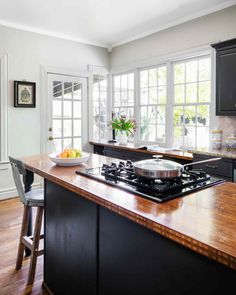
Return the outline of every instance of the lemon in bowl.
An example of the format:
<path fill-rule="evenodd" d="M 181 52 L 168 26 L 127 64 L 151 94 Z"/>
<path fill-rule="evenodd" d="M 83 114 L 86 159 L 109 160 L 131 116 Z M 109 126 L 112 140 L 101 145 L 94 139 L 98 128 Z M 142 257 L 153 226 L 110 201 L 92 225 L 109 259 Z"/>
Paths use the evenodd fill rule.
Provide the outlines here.
<path fill-rule="evenodd" d="M 79 165 L 88 161 L 90 154 L 84 152 L 77 148 L 71 148 L 69 149 L 65 149 L 60 153 L 53 153 L 49 155 L 50 160 L 57 164 L 55 165 L 62 166 L 72 166 Z"/>

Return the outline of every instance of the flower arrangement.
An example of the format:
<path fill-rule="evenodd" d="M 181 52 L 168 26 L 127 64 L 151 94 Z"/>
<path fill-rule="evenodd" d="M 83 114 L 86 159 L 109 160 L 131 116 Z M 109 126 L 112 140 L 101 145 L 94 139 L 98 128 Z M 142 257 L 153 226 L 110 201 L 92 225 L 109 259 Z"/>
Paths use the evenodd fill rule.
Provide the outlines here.
<path fill-rule="evenodd" d="M 112 120 L 110 124 L 113 129 L 117 131 L 115 132 L 125 132 L 127 136 L 131 135 L 132 134 L 136 131 L 137 127 L 137 124 L 135 120 L 127 118 L 126 115 L 122 115 L 124 114 L 120 115 L 119 115 Z"/>

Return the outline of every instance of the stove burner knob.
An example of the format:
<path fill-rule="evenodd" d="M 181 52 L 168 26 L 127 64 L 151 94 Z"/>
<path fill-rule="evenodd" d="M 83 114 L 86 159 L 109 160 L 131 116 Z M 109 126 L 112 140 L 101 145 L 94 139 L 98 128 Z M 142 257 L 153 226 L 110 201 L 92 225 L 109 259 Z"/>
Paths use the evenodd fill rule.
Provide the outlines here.
<path fill-rule="evenodd" d="M 117 164 L 113 162 L 111 163 L 111 167 L 115 168 L 116 166 L 117 168 Z"/>

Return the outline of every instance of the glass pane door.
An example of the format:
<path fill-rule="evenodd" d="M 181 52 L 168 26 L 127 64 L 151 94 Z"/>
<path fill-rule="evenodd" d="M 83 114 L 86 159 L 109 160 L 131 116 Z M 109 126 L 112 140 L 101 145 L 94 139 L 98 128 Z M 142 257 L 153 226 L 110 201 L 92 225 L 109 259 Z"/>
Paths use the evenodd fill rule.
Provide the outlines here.
<path fill-rule="evenodd" d="M 63 149 L 73 147 L 82 149 L 82 135 L 83 118 L 82 118 L 84 99 L 84 93 L 87 89 L 86 84 L 86 79 L 82 78 L 66 76 L 54 75 L 50 75 L 49 80 L 49 96 L 50 104 L 49 117 L 48 121 L 49 123 L 48 128 L 49 136 L 48 138 L 53 150 L 60 153 Z"/>

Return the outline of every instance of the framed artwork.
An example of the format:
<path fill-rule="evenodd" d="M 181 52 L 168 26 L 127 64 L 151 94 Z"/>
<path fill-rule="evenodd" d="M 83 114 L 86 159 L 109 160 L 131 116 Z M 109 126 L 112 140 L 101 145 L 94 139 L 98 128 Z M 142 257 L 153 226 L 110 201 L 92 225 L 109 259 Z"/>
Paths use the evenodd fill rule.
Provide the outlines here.
<path fill-rule="evenodd" d="M 14 107 L 18 107 L 35 108 L 36 106 L 36 83 L 34 82 L 18 81 L 14 81 Z"/>

